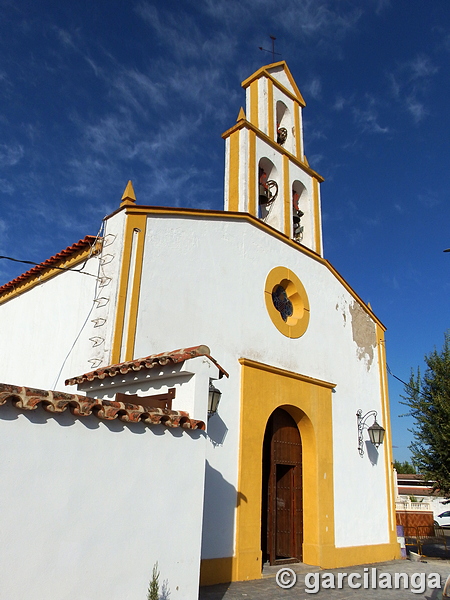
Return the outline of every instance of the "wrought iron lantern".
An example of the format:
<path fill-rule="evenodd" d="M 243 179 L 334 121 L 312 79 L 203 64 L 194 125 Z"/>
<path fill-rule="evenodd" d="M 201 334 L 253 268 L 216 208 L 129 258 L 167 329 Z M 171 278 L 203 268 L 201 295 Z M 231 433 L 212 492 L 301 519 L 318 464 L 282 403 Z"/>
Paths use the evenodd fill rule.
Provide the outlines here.
<path fill-rule="evenodd" d="M 384 442 L 385 429 L 377 423 L 376 419 L 377 413 L 375 410 L 368 411 L 363 417 L 362 412 L 360 408 L 356 414 L 357 418 L 358 436 L 358 451 L 361 457 L 364 455 L 364 450 L 363 433 L 364 429 L 368 430 L 370 442 L 377 448 Z M 374 421 L 370 428 L 367 424 L 367 419 L 373 415 Z"/>
<path fill-rule="evenodd" d="M 214 386 L 210 380 L 209 386 L 208 409 L 208 415 L 211 416 L 216 413 L 222 395 L 221 391 L 214 387 Z"/>

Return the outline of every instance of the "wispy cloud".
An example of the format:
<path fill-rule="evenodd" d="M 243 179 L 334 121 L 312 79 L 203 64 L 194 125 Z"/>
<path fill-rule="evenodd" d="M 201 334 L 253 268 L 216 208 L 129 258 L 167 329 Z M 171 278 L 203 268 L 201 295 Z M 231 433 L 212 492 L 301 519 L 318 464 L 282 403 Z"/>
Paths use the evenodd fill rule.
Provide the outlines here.
<path fill-rule="evenodd" d="M 364 132 L 368 133 L 383 134 L 389 133 L 390 129 L 386 126 L 381 126 L 378 121 L 377 101 L 371 96 L 366 96 L 365 107 L 353 107 L 353 116 L 355 124 Z"/>
<path fill-rule="evenodd" d="M 413 117 L 414 121 L 417 123 L 421 121 L 428 113 L 423 104 L 417 100 L 414 96 L 406 98 L 405 104 L 408 111 Z"/>
<path fill-rule="evenodd" d="M 430 77 L 438 72 L 438 68 L 434 65 L 428 57 L 424 55 L 419 55 L 409 62 L 405 63 L 404 68 L 410 72 L 410 78 L 413 80 Z"/>
<path fill-rule="evenodd" d="M 54 33 L 55 32 L 57 37 L 62 44 L 64 46 L 67 48 L 76 49 L 76 47 L 71 34 L 66 30 L 56 26 L 53 26 Z"/>
<path fill-rule="evenodd" d="M 412 59 L 399 64 L 395 70 L 387 74 L 391 92 L 393 98 L 403 106 L 404 110 L 411 115 L 415 123 L 419 123 L 430 113 L 426 107 L 425 102 L 430 90 L 430 83 L 432 79 L 438 72 L 438 67 L 433 63 L 429 57 L 423 54 L 420 54 Z"/>
<path fill-rule="evenodd" d="M 0 144 L 0 166 L 4 168 L 15 165 L 23 158 L 24 154 L 24 147 L 20 144 L 16 143 L 14 144 Z"/>
<path fill-rule="evenodd" d="M 310 96 L 315 99 L 319 99 L 321 97 L 322 87 L 322 83 L 319 77 L 314 77 L 313 79 L 306 83 L 303 87 L 309 96 Z"/>
<path fill-rule="evenodd" d="M 383 11 L 391 6 L 391 0 L 375 0 L 376 4 L 376 6 L 375 11 L 377 15 L 381 14 Z"/>
<path fill-rule="evenodd" d="M 436 207 L 442 203 L 442 197 L 433 191 L 426 191 L 426 192 L 418 194 L 418 201 L 428 209 Z"/>

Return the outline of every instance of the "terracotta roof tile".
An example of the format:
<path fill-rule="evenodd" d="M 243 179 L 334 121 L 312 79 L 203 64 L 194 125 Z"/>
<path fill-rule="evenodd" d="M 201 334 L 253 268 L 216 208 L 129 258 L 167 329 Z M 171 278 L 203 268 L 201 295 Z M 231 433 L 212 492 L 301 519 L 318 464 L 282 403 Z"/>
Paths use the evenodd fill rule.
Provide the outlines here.
<path fill-rule="evenodd" d="M 90 247 L 95 243 L 96 237 L 89 235 L 51 257 L 10 281 L 0 287 L 0 295 L 5 292 L 32 277 L 39 274 L 49 268 L 55 267 L 62 261 L 83 248 Z"/>
<path fill-rule="evenodd" d="M 439 495 L 433 491 L 431 487 L 416 487 L 398 486 L 398 494 L 401 495 L 429 496 L 436 495 Z"/>
<path fill-rule="evenodd" d="M 102 420 L 113 420 L 117 418 L 123 421 L 132 423 L 143 422 L 149 425 L 163 424 L 167 427 L 204 430 L 206 425 L 203 421 L 191 419 L 187 412 L 155 408 L 145 408 L 141 405 L 96 399 L 80 395 L 54 391 L 50 391 L 4 384 L 0 384 L 0 407 L 9 400 L 18 408 L 24 410 L 35 410 L 40 404 L 47 412 L 58 413 L 63 413 L 68 407 L 72 414 L 78 417 L 93 415 Z"/>
<path fill-rule="evenodd" d="M 171 363 L 176 364 L 195 357 L 202 356 L 208 357 L 218 368 L 220 373 L 220 378 L 224 375 L 228 377 L 228 373 L 224 370 L 210 354 L 210 350 L 208 346 L 204 345 L 194 346 L 194 347 L 178 349 L 173 351 L 150 355 L 146 357 L 100 368 L 90 372 L 66 380 L 64 385 L 73 385 L 80 384 L 86 381 L 101 380 L 107 377 L 113 377 L 119 374 L 125 374 L 131 371 L 139 371 L 142 369 L 151 369 L 156 366 L 163 366 Z"/>

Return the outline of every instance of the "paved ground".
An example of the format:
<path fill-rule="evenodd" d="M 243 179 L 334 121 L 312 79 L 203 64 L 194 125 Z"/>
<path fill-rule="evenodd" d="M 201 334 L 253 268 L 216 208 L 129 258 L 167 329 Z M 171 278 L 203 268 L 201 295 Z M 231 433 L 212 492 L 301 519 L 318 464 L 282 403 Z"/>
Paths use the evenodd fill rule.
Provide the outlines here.
<path fill-rule="evenodd" d="M 409 560 L 399 560 L 369 565 L 364 565 L 326 571 L 300 563 L 285 566 L 296 572 L 297 583 L 289 589 L 283 589 L 277 585 L 276 574 L 282 567 L 270 567 L 265 569 L 263 578 L 255 581 L 223 584 L 201 588 L 199 600 L 301 600 L 315 598 L 338 600 L 351 599 L 360 600 L 393 600 L 423 598 L 430 600 L 441 600 L 443 590 L 432 587 L 439 583 L 438 577 L 430 574 L 438 573 L 442 587 L 450 573 L 450 559 L 435 558 L 424 558 L 419 562 Z M 353 573 L 361 575 L 350 579 L 350 583 L 362 585 L 359 589 L 352 588 L 349 584 L 348 576 Z M 392 579 L 392 589 L 382 589 L 383 581 L 388 585 L 390 575 Z M 395 574 L 406 573 L 396 587 Z M 339 573 L 347 573 L 347 576 L 341 575 L 341 584 L 339 590 Z M 335 589 L 325 588 L 334 582 Z M 285 581 L 289 581 L 290 574 L 286 572 Z M 403 588 L 407 578 L 407 589 Z"/>

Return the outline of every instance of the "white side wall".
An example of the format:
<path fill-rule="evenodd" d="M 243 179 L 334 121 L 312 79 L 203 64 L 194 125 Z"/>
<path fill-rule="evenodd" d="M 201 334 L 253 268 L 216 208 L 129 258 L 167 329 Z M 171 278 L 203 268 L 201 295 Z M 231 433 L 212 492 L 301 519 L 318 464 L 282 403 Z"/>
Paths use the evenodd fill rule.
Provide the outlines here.
<path fill-rule="evenodd" d="M 91 370 L 97 366 L 109 364 L 109 357 L 113 328 L 122 242 L 122 234 L 124 221 L 123 212 L 108 220 L 105 235 L 107 242 L 101 254 L 89 258 L 81 273 L 75 272 L 82 267 L 83 263 L 74 266 L 73 271 L 63 271 L 54 277 L 34 287 L 0 306 L 0 329 L 2 340 L 9 340 L 1 355 L 0 366 L 0 382 L 46 389 L 64 389 L 65 379 Z"/>
<path fill-rule="evenodd" d="M 169 220 L 153 216 L 148 218 L 135 356 L 144 356 L 165 348 L 178 348 L 198 344 L 208 344 L 213 355 L 230 373 L 230 380 L 221 380 L 218 386 L 223 393 L 219 414 L 211 419 L 208 428 L 209 441 L 207 457 L 204 558 L 231 556 L 234 546 L 233 531 L 235 498 L 237 483 L 239 436 L 240 368 L 238 357 L 245 357 L 337 384 L 333 399 L 333 438 L 336 546 L 353 546 L 388 543 L 387 499 L 384 448 L 380 446 L 378 460 L 373 465 L 367 453 L 361 458 L 357 450 L 356 410 L 377 410 L 381 426 L 380 381 L 374 324 L 341 283 L 325 266 L 245 222 L 230 222 L 226 220 L 174 217 Z M 310 324 L 305 334 L 299 339 L 287 339 L 272 324 L 265 306 L 264 287 L 268 272 L 280 265 L 289 268 L 300 278 L 308 293 L 311 310 Z"/>
<path fill-rule="evenodd" d="M 166 579 L 172 600 L 197 598 L 203 494 L 205 441 L 204 432 L 123 423 L 119 421 L 101 422 L 94 416 L 77 419 L 68 412 L 53 416 L 39 407 L 36 411 L 22 412 L 7 403 L 0 408 L 0 530 L 1 598 L 13 600 L 25 598 L 36 600 L 134 600 L 146 597 L 153 566 L 158 560 L 161 584 Z"/>

